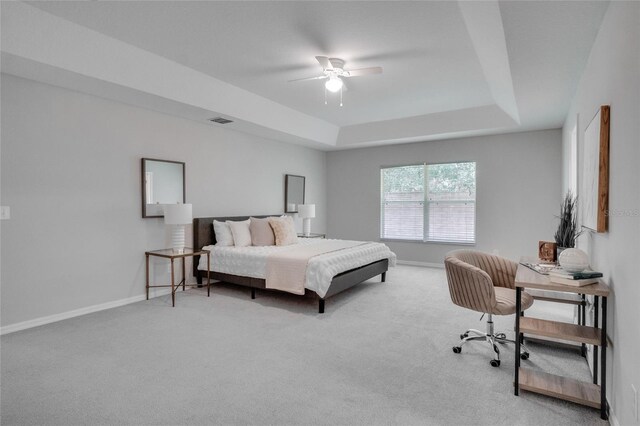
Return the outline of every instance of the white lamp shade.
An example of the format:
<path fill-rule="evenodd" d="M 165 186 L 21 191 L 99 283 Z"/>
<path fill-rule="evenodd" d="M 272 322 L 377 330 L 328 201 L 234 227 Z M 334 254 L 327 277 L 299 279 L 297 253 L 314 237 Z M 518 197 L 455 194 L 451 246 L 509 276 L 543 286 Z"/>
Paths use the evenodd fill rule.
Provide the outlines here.
<path fill-rule="evenodd" d="M 164 215 L 165 223 L 169 225 L 181 225 L 190 224 L 192 221 L 192 204 L 167 204 L 164 208 Z"/>
<path fill-rule="evenodd" d="M 298 206 L 298 213 L 301 218 L 314 218 L 315 216 L 315 204 L 301 204 L 299 205 Z"/>

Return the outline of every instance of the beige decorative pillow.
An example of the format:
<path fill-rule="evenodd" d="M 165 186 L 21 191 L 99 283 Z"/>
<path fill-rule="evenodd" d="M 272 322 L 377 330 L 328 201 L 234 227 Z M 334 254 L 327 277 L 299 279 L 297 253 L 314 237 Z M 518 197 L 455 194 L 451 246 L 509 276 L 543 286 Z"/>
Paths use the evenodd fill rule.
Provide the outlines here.
<path fill-rule="evenodd" d="M 271 246 L 275 245 L 275 239 L 274 232 L 272 228 L 269 223 L 269 218 L 262 218 L 264 219 L 250 217 L 250 230 L 252 242 L 252 246 Z"/>
<path fill-rule="evenodd" d="M 235 246 L 240 247 L 250 246 L 251 244 L 250 223 L 250 219 L 245 221 L 228 221 L 226 222 L 229 226 L 232 234 Z"/>
<path fill-rule="evenodd" d="M 293 220 L 290 216 L 285 216 L 276 218 L 275 217 L 269 218 L 269 223 L 272 229 L 275 236 L 275 242 L 277 246 L 281 246 L 295 244 L 298 242 L 297 234 L 295 228 Z"/>

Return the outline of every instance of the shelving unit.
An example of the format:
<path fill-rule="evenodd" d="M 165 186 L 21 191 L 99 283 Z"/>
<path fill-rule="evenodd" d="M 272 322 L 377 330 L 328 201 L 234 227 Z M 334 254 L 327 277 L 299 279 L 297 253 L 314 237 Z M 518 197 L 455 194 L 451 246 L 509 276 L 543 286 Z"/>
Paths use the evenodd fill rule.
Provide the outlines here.
<path fill-rule="evenodd" d="M 539 372 L 524 368 L 520 368 L 519 385 L 520 389 L 538 393 L 557 398 L 567 400 L 572 402 L 597 408 L 601 408 L 601 393 L 600 386 L 597 385 L 543 372 Z"/>
<path fill-rule="evenodd" d="M 521 294 L 523 289 L 538 289 L 594 296 L 594 327 L 547 320 L 538 318 L 516 316 L 516 347 L 515 354 L 519 356 L 521 339 L 525 335 L 560 339 L 585 344 L 594 345 L 593 357 L 594 375 L 593 384 L 543 372 L 531 370 L 520 366 L 520 356 L 515 357 L 514 395 L 518 395 L 520 389 L 562 399 L 600 409 L 602 419 L 607 419 L 606 386 L 606 333 L 607 299 L 611 290 L 602 281 L 588 286 L 578 287 L 550 282 L 548 276 L 540 274 L 520 264 L 515 277 L 516 291 L 516 313 L 521 311 Z M 599 297 L 602 301 L 602 323 L 599 329 Z M 600 382 L 598 385 L 598 355 L 600 351 Z M 527 258 L 524 262 L 532 262 Z"/>
<path fill-rule="evenodd" d="M 520 332 L 524 334 L 547 337 L 594 345 L 599 345 L 601 341 L 601 330 L 596 328 L 559 322 L 535 318 L 524 317 L 520 319 Z"/>

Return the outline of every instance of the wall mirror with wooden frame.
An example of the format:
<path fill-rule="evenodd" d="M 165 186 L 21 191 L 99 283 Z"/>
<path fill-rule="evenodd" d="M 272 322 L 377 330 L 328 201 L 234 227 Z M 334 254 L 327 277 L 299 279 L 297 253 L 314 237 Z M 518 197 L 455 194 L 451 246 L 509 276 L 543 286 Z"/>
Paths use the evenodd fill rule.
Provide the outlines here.
<path fill-rule="evenodd" d="M 165 204 L 186 203 L 185 190 L 185 163 L 176 161 L 141 158 L 142 204 L 142 218 L 149 218 L 164 217 L 163 209 Z"/>
<path fill-rule="evenodd" d="M 305 176 L 289 175 L 288 173 L 285 177 L 285 213 L 297 213 L 297 206 L 305 202 Z"/>

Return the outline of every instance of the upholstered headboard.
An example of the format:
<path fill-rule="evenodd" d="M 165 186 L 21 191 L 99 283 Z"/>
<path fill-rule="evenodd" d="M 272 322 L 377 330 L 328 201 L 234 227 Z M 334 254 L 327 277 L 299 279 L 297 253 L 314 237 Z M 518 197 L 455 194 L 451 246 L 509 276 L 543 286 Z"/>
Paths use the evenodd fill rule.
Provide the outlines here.
<path fill-rule="evenodd" d="M 261 218 L 280 216 L 276 214 L 274 215 L 261 215 L 245 216 L 223 217 L 217 217 L 195 218 L 193 220 L 193 248 L 198 250 L 205 246 L 215 244 L 217 240 L 216 239 L 213 227 L 213 220 L 222 221 L 243 221 L 249 219 L 250 217 Z M 193 267 L 194 275 L 197 276 L 197 267 L 199 263 L 199 256 L 194 256 Z"/>

